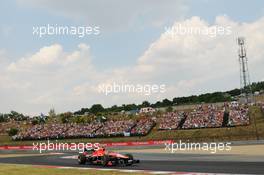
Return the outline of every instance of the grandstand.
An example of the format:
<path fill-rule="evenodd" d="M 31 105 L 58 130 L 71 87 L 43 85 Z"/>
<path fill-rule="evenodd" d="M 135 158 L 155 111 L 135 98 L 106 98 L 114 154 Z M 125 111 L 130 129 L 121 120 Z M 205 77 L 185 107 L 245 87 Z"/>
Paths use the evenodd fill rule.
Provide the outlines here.
<path fill-rule="evenodd" d="M 158 120 L 159 126 L 158 130 L 171 130 L 180 128 L 180 125 L 183 121 L 184 123 L 185 117 L 186 117 L 184 112 L 167 112 L 169 113 L 165 113 L 160 116 Z"/>
<path fill-rule="evenodd" d="M 43 124 L 31 125 L 25 129 L 20 129 L 19 133 L 12 138 L 15 140 L 30 140 L 53 139 L 85 138 L 99 138 L 112 137 L 135 136 L 144 136 L 151 132 L 151 131 L 156 124 L 158 130 L 175 130 L 205 128 L 220 128 L 227 125 L 223 125 L 224 119 L 224 112 L 228 110 L 228 122 L 227 127 L 244 126 L 250 124 L 249 111 L 248 106 L 244 105 L 234 106 L 230 103 L 226 103 L 220 107 L 212 104 L 208 105 L 199 105 L 193 110 L 166 112 L 159 114 L 150 113 L 151 117 L 142 116 L 138 119 L 134 119 L 132 118 L 128 120 L 121 119 L 115 120 L 111 119 L 104 121 L 99 121 L 95 120 L 90 123 L 83 124 L 69 123 Z"/>

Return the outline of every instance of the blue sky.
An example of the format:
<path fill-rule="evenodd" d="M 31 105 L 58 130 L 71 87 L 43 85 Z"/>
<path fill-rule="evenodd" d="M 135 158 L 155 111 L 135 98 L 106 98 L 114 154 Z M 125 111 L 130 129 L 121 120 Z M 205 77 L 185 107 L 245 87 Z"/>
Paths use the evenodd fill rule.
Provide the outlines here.
<path fill-rule="evenodd" d="M 40 52 L 41 48 L 54 46 L 60 52 L 64 55 L 69 54 L 77 50 L 77 46 L 82 43 L 86 44 L 89 48 L 89 57 L 93 70 L 87 74 L 95 74 L 102 82 L 107 81 L 107 75 L 114 77 L 116 72 L 121 71 L 124 77 L 120 76 L 119 79 L 126 79 L 126 74 L 130 75 L 132 70 L 137 75 L 141 63 L 147 64 L 155 68 L 155 72 L 161 73 L 144 80 L 138 80 L 138 82 L 158 82 L 167 83 L 170 88 L 169 93 L 150 97 L 139 96 L 131 98 L 119 97 L 107 97 L 107 102 L 95 98 L 94 102 L 101 102 L 108 106 L 116 103 L 116 99 L 120 99 L 120 103 L 129 103 L 138 102 L 145 100 L 155 101 L 164 98 L 172 98 L 175 96 L 197 94 L 209 91 L 220 90 L 226 90 L 240 85 L 234 80 L 237 74 L 231 72 L 225 83 L 209 83 L 209 78 L 202 80 L 196 77 L 192 80 L 193 75 L 197 75 L 194 70 L 194 74 L 186 77 L 180 75 L 170 79 L 166 74 L 174 74 L 176 70 L 180 70 L 186 66 L 177 64 L 175 68 L 169 71 L 171 67 L 163 67 L 153 66 L 155 61 L 150 61 L 155 53 L 161 54 L 158 58 L 166 60 L 170 52 L 163 48 L 167 44 L 162 41 L 161 36 L 165 31 L 164 27 L 173 25 L 177 22 L 182 23 L 189 19 L 195 26 L 197 22 L 193 17 L 196 16 L 200 18 L 201 24 L 210 26 L 216 24 L 216 17 L 223 16 L 222 22 L 229 25 L 231 21 L 235 27 L 233 31 L 239 33 L 241 28 L 241 33 L 251 36 L 247 31 L 253 30 L 251 26 L 255 26 L 258 36 L 262 36 L 258 26 L 262 24 L 262 19 L 264 15 L 264 1 L 258 0 L 247 1 L 235 0 L 225 0 L 221 1 L 213 0 L 181 0 L 177 1 L 169 0 L 165 2 L 161 1 L 152 1 L 144 0 L 128 1 L 124 2 L 120 0 L 104 1 L 105 0 L 93 1 L 86 1 L 82 0 L 72 1 L 63 1 L 59 0 L 55 2 L 48 0 L 32 1 L 34 0 L 11 0 L 9 1 L 1 1 L 0 10 L 0 50 L 3 54 L 3 59 L 7 63 L 7 67 L 0 67 L 4 71 L 2 79 L 13 82 L 17 82 L 18 75 L 5 71 L 13 62 L 16 66 L 20 65 L 19 60 L 25 58 L 29 60 L 36 53 Z M 47 36 L 40 38 L 32 35 L 32 30 L 33 26 L 43 25 L 52 24 L 72 26 L 95 25 L 100 27 L 100 35 L 96 36 L 87 36 L 83 38 L 79 38 L 74 36 Z M 55 89 L 63 88 L 65 90 L 72 89 L 89 84 L 93 84 L 98 80 L 91 80 L 92 77 L 83 78 L 79 78 L 77 73 L 77 78 L 70 81 L 71 83 L 49 90 L 53 93 L 46 96 L 60 96 Z M 39 89 L 32 84 L 36 83 L 33 78 L 36 71 L 32 75 L 20 74 L 19 80 L 26 84 L 31 84 L 32 89 L 35 89 L 38 93 L 32 94 L 26 90 L 20 93 L 28 92 L 29 97 L 39 99 L 44 94 L 43 89 Z M 17 106 L 14 101 L 10 100 L 7 105 L 1 111 L 9 111 L 13 105 L 15 109 L 30 113 L 37 112 L 28 107 L 32 104 L 24 101 L 24 96 L 19 94 L 20 99 Z M 62 111 L 67 109 L 59 102 L 63 99 L 58 99 L 45 104 L 39 103 L 34 105 L 39 106 L 35 109 L 47 111 L 52 105 Z M 177 87 L 187 82 L 199 82 L 197 88 L 193 87 L 181 93 Z M 70 103 L 66 106 L 72 110 L 85 106 L 89 106 L 93 102 L 84 100 L 76 102 L 77 106 Z M 255 81 L 260 81 L 264 77 L 260 69 L 252 63 L 252 67 L 256 70 L 251 77 Z M 249 40 L 249 47 L 258 50 L 260 46 L 250 45 L 250 38 Z M 253 59 L 258 60 L 261 54 L 252 55 Z M 47 77 L 43 77 L 38 80 L 47 83 Z M 164 51 L 158 51 L 161 47 L 156 47 L 160 42 Z M 230 57 L 236 55 L 236 50 L 230 54 Z M 62 52 L 55 44 L 59 45 L 63 48 Z M 130 82 L 136 83 L 131 77 Z M 215 41 L 216 46 L 221 41 Z M 5 89 L 1 93 L 7 93 Z M 180 53 L 175 53 L 175 57 Z M 80 70 L 80 74 L 85 73 Z M 72 82 L 78 82 L 76 85 Z M 166 55 L 162 55 L 165 51 Z M 164 74 L 168 79 L 164 78 Z M 176 48 L 177 43 L 174 43 Z M 176 87 L 177 91 L 173 90 Z"/>
<path fill-rule="evenodd" d="M 222 15 L 224 14 L 229 16 L 233 19 L 237 21 L 244 22 L 248 22 L 256 19 L 262 17 L 264 13 L 263 8 L 264 10 L 264 2 L 260 0 L 247 1 L 235 0 L 224 0 L 220 1 L 216 0 L 197 0 L 199 1 L 190 0 L 190 12 L 188 16 L 201 16 L 201 17 L 210 21 L 213 21 L 217 15 Z"/>
<path fill-rule="evenodd" d="M 94 61 L 100 67 L 101 64 L 105 69 L 105 66 L 115 66 L 133 64 L 136 58 L 145 51 L 149 44 L 159 37 L 160 33 L 164 32 L 164 26 L 155 27 L 147 26 L 143 29 L 138 28 L 127 28 L 119 30 L 112 29 L 110 30 L 102 28 L 102 35 L 99 37 L 87 37 L 83 39 L 76 39 L 76 37 L 51 37 L 40 39 L 32 36 L 32 26 L 49 24 L 72 25 L 84 25 L 83 21 L 77 21 L 51 12 L 44 8 L 38 8 L 30 6 L 25 6 L 13 0 L 1 2 L 0 13 L 1 27 L 8 28 L 12 31 L 8 36 L 1 36 L 0 48 L 4 48 L 12 54 L 11 57 L 21 56 L 26 53 L 34 52 L 44 45 L 49 45 L 53 43 L 62 43 L 66 49 L 70 49 L 81 41 L 92 45 L 92 50 L 96 58 Z M 221 1 L 215 0 L 189 0 L 184 2 L 187 6 L 187 11 L 182 15 L 186 18 L 194 16 L 198 16 L 212 23 L 217 15 L 227 15 L 234 20 L 242 22 L 248 22 L 260 18 L 264 12 L 264 2 L 260 0 L 249 1 L 233 0 L 225 0 Z"/>
<path fill-rule="evenodd" d="M 4 48 L 12 54 L 12 57 L 23 56 L 22 54 L 34 52 L 44 45 L 49 45 L 55 43 L 62 43 L 66 49 L 69 50 L 78 43 L 83 42 L 91 44 L 93 53 L 96 57 L 95 62 L 98 66 L 103 65 L 102 67 L 108 66 L 117 66 L 121 64 L 133 63 L 136 58 L 148 47 L 148 44 L 158 37 L 162 29 L 156 29 L 149 28 L 145 30 L 138 30 L 128 29 L 115 31 L 113 28 L 110 32 L 105 29 L 101 29 L 102 35 L 98 37 L 93 37 L 78 38 L 70 36 L 60 37 L 49 37 L 41 39 L 32 36 L 32 26 L 44 25 L 47 24 L 70 25 L 76 26 L 85 24 L 85 23 L 71 19 L 58 15 L 52 13 L 48 13 L 45 9 L 34 8 L 30 7 L 24 7 L 20 5 L 17 5 L 16 1 L 6 1 L 0 6 L 1 14 L 1 27 L 6 28 L 11 30 L 9 36 L 1 36 L 0 48 Z"/>

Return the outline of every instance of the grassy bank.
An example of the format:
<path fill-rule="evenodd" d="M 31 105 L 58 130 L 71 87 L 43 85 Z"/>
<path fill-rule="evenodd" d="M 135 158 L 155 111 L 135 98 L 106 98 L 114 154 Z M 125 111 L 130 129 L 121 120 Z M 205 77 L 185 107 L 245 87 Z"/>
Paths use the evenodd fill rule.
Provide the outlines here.
<path fill-rule="evenodd" d="M 86 170 L 88 169 L 60 169 L 48 168 L 39 166 L 23 165 L 0 164 L 0 175 L 7 175 L 5 174 L 12 175 L 22 174 L 29 175 L 54 175 L 73 175 L 71 174 L 80 175 L 85 175 L 89 174 L 90 175 L 118 175 L 133 174 L 125 172 L 123 173 L 110 170 L 108 171 Z M 138 175 L 143 175 L 143 173 L 135 173 Z"/>
<path fill-rule="evenodd" d="M 135 141 L 158 140 L 172 139 L 176 141 L 178 140 L 193 141 L 223 141 L 246 140 L 251 140 L 264 139 L 264 116 L 259 107 L 254 106 L 250 108 L 250 125 L 246 126 L 231 127 L 225 128 L 216 128 L 200 129 L 178 130 L 163 131 L 159 131 L 155 127 L 147 136 L 141 137 L 126 137 L 108 138 L 86 139 L 69 139 L 61 140 L 59 141 L 67 143 L 76 142 L 85 142 L 83 143 L 90 142 L 114 142 Z M 7 135 L 2 135 L 0 138 L 0 145 L 32 145 L 32 143 L 37 141 L 12 141 Z"/>

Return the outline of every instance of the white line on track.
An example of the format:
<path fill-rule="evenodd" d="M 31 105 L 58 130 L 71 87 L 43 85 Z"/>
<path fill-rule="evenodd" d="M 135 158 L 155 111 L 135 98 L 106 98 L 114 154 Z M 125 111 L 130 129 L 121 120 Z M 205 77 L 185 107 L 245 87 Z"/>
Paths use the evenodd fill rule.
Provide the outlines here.
<path fill-rule="evenodd" d="M 140 170 L 122 169 L 116 169 L 102 168 L 98 168 L 80 167 L 65 167 L 61 166 L 57 167 L 58 166 L 51 167 L 53 166 L 48 166 L 49 168 L 66 169 L 86 170 L 90 170 L 107 171 L 114 171 L 126 173 L 139 173 L 156 174 L 160 174 L 177 175 L 233 175 L 231 174 L 225 174 L 207 173 L 189 172 L 183 172 L 165 171 L 158 171 L 144 170 Z M 44 165 L 43 167 L 45 167 Z"/>

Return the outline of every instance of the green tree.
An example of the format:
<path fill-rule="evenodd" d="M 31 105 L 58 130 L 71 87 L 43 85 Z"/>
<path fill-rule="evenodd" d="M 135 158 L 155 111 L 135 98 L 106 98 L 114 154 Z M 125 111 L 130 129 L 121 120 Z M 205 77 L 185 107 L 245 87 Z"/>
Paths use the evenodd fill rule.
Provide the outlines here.
<path fill-rule="evenodd" d="M 18 121 L 22 121 L 27 119 L 27 117 L 22 114 L 15 111 L 11 111 L 9 115 L 8 113 L 10 119 L 12 119 Z"/>
<path fill-rule="evenodd" d="M 152 105 L 147 101 L 143 101 L 141 105 L 141 107 L 148 107 Z"/>
<path fill-rule="evenodd" d="M 89 108 L 80 108 L 82 109 L 73 113 L 76 115 L 84 115 L 85 113 L 89 113 L 90 112 Z"/>
<path fill-rule="evenodd" d="M 32 126 L 33 125 L 39 124 L 39 120 L 36 118 L 34 118 L 31 122 Z"/>
<path fill-rule="evenodd" d="M 11 136 L 13 136 L 17 134 L 18 133 L 18 129 L 16 128 L 10 128 L 8 131 L 8 135 Z"/>
<path fill-rule="evenodd" d="M 168 100 L 169 99 L 164 99 L 162 102 L 162 104 L 164 107 L 169 106 L 173 105 L 172 104 L 172 101 Z"/>
<path fill-rule="evenodd" d="M 98 114 L 100 112 L 104 112 L 104 107 L 100 104 L 96 104 L 92 105 L 92 107 L 90 108 L 90 112 L 94 114 Z"/>
<path fill-rule="evenodd" d="M 7 120 L 7 119 L 4 114 L 0 114 L 0 124 L 2 122 L 6 122 Z"/>
<path fill-rule="evenodd" d="M 60 114 L 60 116 L 62 123 L 69 123 L 73 116 L 71 112 L 68 112 Z"/>

